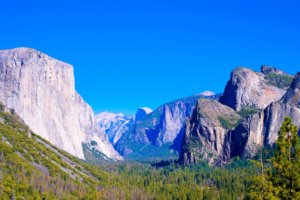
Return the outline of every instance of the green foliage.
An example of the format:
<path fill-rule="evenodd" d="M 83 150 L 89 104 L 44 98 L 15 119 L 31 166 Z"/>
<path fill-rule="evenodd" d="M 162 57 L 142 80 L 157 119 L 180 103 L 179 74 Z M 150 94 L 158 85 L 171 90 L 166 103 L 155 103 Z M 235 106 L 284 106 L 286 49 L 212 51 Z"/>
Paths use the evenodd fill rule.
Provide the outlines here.
<path fill-rule="evenodd" d="M 256 108 L 247 107 L 249 108 L 245 108 L 238 112 L 239 115 L 243 118 L 247 118 L 247 117 L 259 112 L 260 110 Z"/>
<path fill-rule="evenodd" d="M 0 112 L 0 117 L 5 122 L 0 124 L 0 199 L 96 199 L 222 199 L 226 200 L 237 199 L 243 199 L 246 195 L 250 185 L 250 181 L 255 173 L 257 167 L 243 160 L 237 160 L 233 161 L 228 165 L 222 168 L 209 166 L 205 163 L 200 164 L 187 167 L 183 167 L 173 162 L 162 162 L 158 165 L 146 163 L 101 163 L 101 165 L 92 165 L 82 161 L 54 146 L 41 137 L 34 134 L 21 121 L 16 115 Z"/>
<path fill-rule="evenodd" d="M 298 134 L 298 129 L 292 122 L 291 118 L 286 118 L 281 127 L 279 133 L 277 144 L 277 151 L 274 158 L 273 157 L 272 162 L 274 169 L 272 173 L 272 182 L 279 188 L 280 194 L 280 198 L 285 199 L 300 199 L 300 146 Z"/>
<path fill-rule="evenodd" d="M 205 163 L 202 163 L 186 167 L 182 167 L 171 162 L 170 165 L 159 167 L 155 167 L 155 165 L 132 163 L 125 163 L 120 165 L 116 165 L 114 170 L 111 164 L 103 168 L 108 168 L 112 171 L 117 173 L 119 177 L 132 187 L 132 191 L 141 191 L 142 193 L 139 199 L 145 198 L 146 199 L 225 199 L 241 199 L 246 195 L 252 176 L 256 170 L 256 167 L 249 163 L 245 164 L 240 161 L 242 163 L 235 162 L 223 168 L 217 167 L 212 167 Z"/>
<path fill-rule="evenodd" d="M 269 84 L 277 87 L 280 88 L 284 89 L 289 87 L 291 84 L 293 80 L 293 77 L 285 74 L 280 74 L 271 73 L 267 74 L 265 78 L 268 82 Z"/>
<path fill-rule="evenodd" d="M 260 200 L 279 200 L 278 193 L 279 193 L 278 189 L 274 187 L 272 182 L 265 179 L 265 176 L 256 176 L 253 180 L 251 185 L 250 190 L 251 191 L 248 196 L 249 199 Z"/>
<path fill-rule="evenodd" d="M 240 119 L 235 117 L 229 117 L 219 116 L 218 119 L 222 126 L 223 127 L 228 130 L 231 130 L 237 127 L 237 126 L 240 122 Z"/>
<path fill-rule="evenodd" d="M 252 199 L 286 199 L 290 200 L 295 199 L 300 199 L 300 146 L 298 134 L 298 129 L 292 122 L 291 118 L 287 117 L 284 121 L 280 129 L 278 138 L 276 146 L 275 156 L 271 160 L 271 167 L 264 171 L 263 169 L 263 165 L 261 165 L 262 170 L 261 174 L 254 179 L 252 185 L 250 189 L 249 198 Z"/>
<path fill-rule="evenodd" d="M 96 189 L 99 185 L 105 184 L 100 180 L 107 178 L 105 175 L 106 173 L 85 167 L 85 163 L 75 158 L 76 163 L 66 161 L 68 154 L 61 154 L 54 149 L 47 143 L 45 143 L 29 131 L 28 127 L 22 123 L 18 116 L 8 113 L 0 112 L 0 116 L 2 123 L 0 123 L 0 195 L 1 199 L 52 199 L 93 199 L 100 194 Z M 80 166 L 86 170 L 79 172 L 74 166 Z M 88 176 L 94 172 L 95 176 Z"/>

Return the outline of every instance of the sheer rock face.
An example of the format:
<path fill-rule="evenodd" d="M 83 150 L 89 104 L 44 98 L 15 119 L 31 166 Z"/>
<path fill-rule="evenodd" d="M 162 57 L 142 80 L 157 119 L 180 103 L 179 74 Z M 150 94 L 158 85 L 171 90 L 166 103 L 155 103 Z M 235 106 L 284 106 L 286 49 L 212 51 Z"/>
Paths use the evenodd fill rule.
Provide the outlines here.
<path fill-rule="evenodd" d="M 245 121 L 237 127 L 237 129 L 232 132 L 232 144 L 231 157 L 239 155 L 243 156 L 248 157 L 254 156 L 257 152 L 258 147 L 265 145 L 270 145 L 276 142 L 278 136 L 278 132 L 281 125 L 284 120 L 284 118 L 288 116 L 291 117 L 294 122 L 297 126 L 300 126 L 300 73 L 298 73 L 294 79 L 290 87 L 282 99 L 269 105 L 266 109 L 261 112 L 250 117 Z M 233 145 L 239 143 L 241 145 Z"/>
<path fill-rule="evenodd" d="M 116 159 L 122 159 L 112 147 L 105 136 L 98 133 L 99 129 L 94 119 L 94 114 L 91 108 L 81 97 L 75 90 L 75 84 L 72 66 L 52 58 L 42 53 L 32 49 L 24 48 L 18 48 L 16 49 L 0 51 L 0 101 L 9 108 L 13 109 L 25 122 L 32 130 L 58 147 L 80 158 L 84 158 L 82 143 L 87 142 L 92 139 L 98 142 L 98 149 L 109 157 Z"/>
<path fill-rule="evenodd" d="M 225 146 L 225 141 L 230 127 L 226 126 L 222 120 L 226 119 L 229 122 L 233 124 L 237 124 L 241 117 L 231 108 L 212 100 L 200 99 L 194 112 L 190 120 L 187 124 L 186 131 L 184 136 L 180 158 L 180 162 L 185 164 L 194 163 L 204 160 L 212 164 L 216 164 L 218 162 L 222 159 Z"/>
<path fill-rule="evenodd" d="M 285 88 L 280 88 L 275 85 L 277 84 L 271 84 L 268 80 L 268 74 L 277 75 L 285 73 L 281 71 L 271 67 L 262 66 L 262 72 L 255 72 L 250 69 L 242 67 L 236 69 L 232 72 L 231 77 L 227 84 L 223 95 L 220 99 L 221 103 L 230 107 L 236 110 L 236 111 L 240 111 L 245 108 L 252 108 L 263 109 L 267 107 L 271 103 L 280 99 L 286 92 Z"/>

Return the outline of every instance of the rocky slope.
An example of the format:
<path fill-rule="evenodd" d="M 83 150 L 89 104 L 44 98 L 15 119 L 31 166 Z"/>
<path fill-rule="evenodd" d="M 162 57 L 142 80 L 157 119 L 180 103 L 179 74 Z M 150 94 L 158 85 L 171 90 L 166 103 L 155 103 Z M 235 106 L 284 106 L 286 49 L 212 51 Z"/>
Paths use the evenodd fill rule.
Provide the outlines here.
<path fill-rule="evenodd" d="M 203 98 L 216 99 L 220 96 L 210 92 L 211 93 L 206 92 L 205 94 L 201 94 L 178 100 L 165 104 L 145 116 L 142 120 L 138 119 L 135 122 L 123 135 L 115 146 L 119 153 L 124 156 L 129 158 L 138 159 L 161 157 L 167 158 L 170 157 L 177 156 L 180 150 L 183 134 L 183 128 L 188 118 L 190 117 L 198 99 Z"/>
<path fill-rule="evenodd" d="M 285 93 L 287 88 L 292 80 L 292 76 L 289 75 L 277 69 L 264 66 L 261 67 L 261 72 L 256 72 L 250 69 L 242 67 L 236 69 L 232 72 L 231 77 L 227 84 L 223 95 L 220 99 L 221 103 L 230 107 L 238 111 L 251 108 L 262 109 L 266 108 L 269 104 L 280 99 Z"/>
<path fill-rule="evenodd" d="M 213 100 L 200 99 L 198 102 L 193 114 L 190 120 L 187 124 L 185 133 L 182 145 L 182 148 L 179 160 L 185 164 L 195 163 L 204 160 L 210 163 L 215 163 L 219 161 L 222 156 L 225 143 L 225 139 L 229 130 L 235 127 L 239 122 L 241 118 L 233 109 Z"/>
<path fill-rule="evenodd" d="M 57 60 L 33 49 L 25 48 L 18 48 L 16 49 L 0 51 L 0 101 L 9 108 L 14 110 L 25 122 L 32 130 L 58 147 L 80 158 L 84 158 L 82 143 L 88 143 L 93 140 L 98 144 L 94 148 L 102 152 L 110 158 L 119 160 L 122 159 L 112 146 L 104 135 L 100 133 L 91 108 L 80 96 L 75 90 L 75 84 L 72 66 Z"/>
<path fill-rule="evenodd" d="M 256 155 L 258 147 L 271 145 L 276 142 L 280 126 L 284 120 L 285 117 L 287 116 L 291 117 L 295 124 L 295 125 L 300 126 L 300 73 L 298 73 L 294 79 L 290 87 L 284 96 L 278 101 L 271 104 L 265 109 L 259 113 L 254 115 L 250 117 L 238 126 L 231 134 L 231 157 L 236 156 L 250 157 Z"/>
<path fill-rule="evenodd" d="M 295 120 L 299 121 L 298 114 L 299 111 L 290 103 L 282 103 L 285 102 L 297 101 L 298 96 L 291 92 L 296 90 L 290 88 L 287 93 L 286 91 L 293 78 L 284 72 L 274 68 L 262 66 L 261 72 L 255 72 L 246 68 L 238 68 L 232 72 L 231 77 L 227 84 L 223 95 L 220 99 L 220 103 L 216 102 L 208 102 L 199 101 L 194 113 L 188 123 L 186 128 L 179 161 L 185 164 L 194 163 L 203 160 L 213 164 L 222 165 L 234 156 L 254 156 L 258 147 L 259 146 L 271 144 L 276 141 L 278 129 L 285 116 L 290 116 Z M 294 80 L 292 85 L 297 85 Z"/>

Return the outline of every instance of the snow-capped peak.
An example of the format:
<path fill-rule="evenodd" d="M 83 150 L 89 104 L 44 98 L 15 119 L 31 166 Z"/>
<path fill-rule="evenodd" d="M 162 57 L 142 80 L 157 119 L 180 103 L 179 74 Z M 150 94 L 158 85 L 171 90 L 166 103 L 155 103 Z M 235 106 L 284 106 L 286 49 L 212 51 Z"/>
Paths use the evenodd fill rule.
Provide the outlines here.
<path fill-rule="evenodd" d="M 121 113 L 103 112 L 96 115 L 96 121 L 98 124 L 100 128 L 101 132 L 107 135 L 110 141 L 113 145 L 117 143 L 117 142 L 120 138 L 124 132 L 126 132 L 128 128 L 128 124 L 132 121 L 132 117 L 125 116 L 125 115 Z"/>
<path fill-rule="evenodd" d="M 144 110 L 146 114 L 149 114 L 153 112 L 153 110 L 147 107 L 141 107 L 138 109 Z"/>
<path fill-rule="evenodd" d="M 124 114 L 120 113 L 104 112 L 102 112 L 100 113 L 95 116 L 96 120 L 96 122 L 98 122 L 104 120 L 114 120 L 118 118 L 124 118 Z"/>
<path fill-rule="evenodd" d="M 207 97 L 216 95 L 217 94 L 211 91 L 205 91 L 199 94 L 201 96 L 206 96 Z"/>

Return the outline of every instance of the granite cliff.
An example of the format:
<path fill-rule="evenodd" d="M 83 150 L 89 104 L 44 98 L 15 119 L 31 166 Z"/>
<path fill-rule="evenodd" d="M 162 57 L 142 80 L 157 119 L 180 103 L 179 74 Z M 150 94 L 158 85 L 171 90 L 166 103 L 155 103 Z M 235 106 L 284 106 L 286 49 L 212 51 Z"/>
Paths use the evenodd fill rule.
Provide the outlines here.
<path fill-rule="evenodd" d="M 36 50 L 27 48 L 16 48 L 16 49 L 0 51 L 0 101 L 9 108 L 14 110 L 34 132 L 58 147 L 80 158 L 84 159 L 84 154 L 82 146 L 83 142 L 88 144 L 92 141 L 97 145 L 93 147 L 104 154 L 109 158 L 117 160 L 123 159 L 113 148 L 105 135 L 101 134 L 94 117 L 94 114 L 91 108 L 76 91 L 73 70 L 72 66 L 51 57 Z"/>
<path fill-rule="evenodd" d="M 193 115 L 187 123 L 186 127 L 179 161 L 184 164 L 195 163 L 201 161 L 207 161 L 212 164 L 221 165 L 236 156 L 252 157 L 256 154 L 258 147 L 273 144 L 277 138 L 277 133 L 280 125 L 286 116 L 290 116 L 299 126 L 300 113 L 297 107 L 299 100 L 298 88 L 299 84 L 299 77 L 293 80 L 293 77 L 277 69 L 265 66 L 261 66 L 261 72 L 256 72 L 250 69 L 242 67 L 237 68 L 231 73 L 231 77 L 226 86 L 224 93 L 218 102 L 214 101 L 199 101 Z"/>
<path fill-rule="evenodd" d="M 272 68 L 264 66 L 261 67 L 261 72 L 256 72 L 250 69 L 242 67 L 237 68 L 231 73 L 231 77 L 227 84 L 225 88 L 224 95 L 220 99 L 221 103 L 230 107 L 238 111 L 251 108 L 262 109 L 266 108 L 269 104 L 280 99 L 285 93 L 288 87 L 292 80 L 292 76 L 289 75 L 277 69 Z"/>
<path fill-rule="evenodd" d="M 277 139 L 280 126 L 284 120 L 285 117 L 287 116 L 291 117 L 296 126 L 300 126 L 300 72 L 295 77 L 292 83 L 284 96 L 278 101 L 272 103 L 268 106 L 262 111 L 249 117 L 234 130 L 231 134 L 231 157 L 237 156 L 250 157 L 254 156 L 257 152 L 258 148 L 265 146 L 270 146 L 275 143 Z"/>

